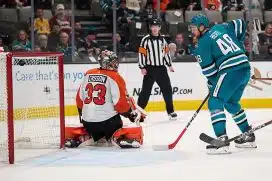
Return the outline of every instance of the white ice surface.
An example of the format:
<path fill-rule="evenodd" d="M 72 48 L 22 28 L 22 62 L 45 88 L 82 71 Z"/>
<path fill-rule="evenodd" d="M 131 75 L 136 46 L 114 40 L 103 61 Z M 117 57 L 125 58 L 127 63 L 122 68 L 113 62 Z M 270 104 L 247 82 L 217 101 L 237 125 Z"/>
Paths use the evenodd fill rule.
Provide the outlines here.
<path fill-rule="evenodd" d="M 253 150 L 239 149 L 234 148 L 233 143 L 231 146 L 232 154 L 228 155 L 215 155 L 217 156 L 206 155 L 205 148 L 205 144 L 198 139 L 199 133 L 204 132 L 214 137 L 209 119 L 209 113 L 206 111 L 201 111 L 175 149 L 170 151 L 153 151 L 150 146 L 158 144 L 168 144 L 174 141 L 194 113 L 193 111 L 182 111 L 178 112 L 180 120 L 173 122 L 166 121 L 168 116 L 164 113 L 157 112 L 149 113 L 149 117 L 144 126 L 144 146 L 140 149 L 121 150 L 117 148 L 102 148 L 92 147 L 77 149 L 70 149 L 48 153 L 44 150 L 33 150 L 27 153 L 23 152 L 25 158 L 14 165 L 0 165 L 0 181 L 40 181 L 80 181 L 84 180 L 97 181 L 120 181 L 124 180 L 129 181 L 196 181 L 272 181 L 272 176 L 271 172 L 272 170 L 272 125 L 256 132 L 257 142 L 258 148 Z M 272 120 L 272 109 L 264 109 L 255 110 L 247 110 L 249 120 L 251 124 L 256 125 L 261 124 L 263 121 Z M 240 132 L 228 115 L 227 130 L 228 134 L 231 138 Z M 42 156 L 32 158 L 28 158 L 35 152 L 45 152 Z"/>

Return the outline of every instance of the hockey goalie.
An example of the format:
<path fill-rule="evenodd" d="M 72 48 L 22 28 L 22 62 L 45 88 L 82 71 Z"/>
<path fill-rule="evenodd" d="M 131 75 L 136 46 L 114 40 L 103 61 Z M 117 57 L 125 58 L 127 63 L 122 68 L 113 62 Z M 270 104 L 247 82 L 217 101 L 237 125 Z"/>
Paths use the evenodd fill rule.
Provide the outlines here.
<path fill-rule="evenodd" d="M 66 127 L 65 131 L 66 143 L 65 142 L 66 147 L 76 147 L 84 145 L 101 146 L 117 145 L 121 148 L 139 148 L 143 143 L 143 135 L 142 128 L 139 123 L 144 121 L 146 115 L 136 107 L 132 99 L 128 96 L 125 82 L 121 75 L 118 73 L 119 61 L 117 56 L 114 52 L 105 50 L 99 56 L 98 61 L 100 65 L 100 68 L 91 69 L 86 72 L 82 83 L 77 93 L 76 100 L 80 121 L 83 125 L 83 127 Z M 121 115 L 127 118 L 132 122 L 133 122 L 132 127 L 123 127 L 123 123 L 121 117 Z"/>

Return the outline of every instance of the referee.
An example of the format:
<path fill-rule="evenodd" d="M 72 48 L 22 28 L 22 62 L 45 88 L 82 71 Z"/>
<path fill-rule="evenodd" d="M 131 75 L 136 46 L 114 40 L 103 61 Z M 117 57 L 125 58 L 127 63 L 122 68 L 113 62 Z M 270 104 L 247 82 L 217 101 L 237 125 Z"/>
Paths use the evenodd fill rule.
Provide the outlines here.
<path fill-rule="evenodd" d="M 172 92 L 172 88 L 170 80 L 167 71 L 166 64 L 168 66 L 170 71 L 175 72 L 171 64 L 171 58 L 169 52 L 168 46 L 166 40 L 160 34 L 160 30 L 161 28 L 159 19 L 153 19 L 151 23 L 150 22 L 150 27 L 151 33 L 142 38 L 139 49 L 139 67 L 143 76 L 144 76 L 143 81 L 142 88 L 137 103 L 140 107 L 144 109 L 148 102 L 152 89 L 154 82 L 156 82 L 160 88 L 162 92 L 164 100 L 165 100 L 167 113 L 169 117 L 169 120 L 176 120 L 178 115 L 174 112 Z"/>

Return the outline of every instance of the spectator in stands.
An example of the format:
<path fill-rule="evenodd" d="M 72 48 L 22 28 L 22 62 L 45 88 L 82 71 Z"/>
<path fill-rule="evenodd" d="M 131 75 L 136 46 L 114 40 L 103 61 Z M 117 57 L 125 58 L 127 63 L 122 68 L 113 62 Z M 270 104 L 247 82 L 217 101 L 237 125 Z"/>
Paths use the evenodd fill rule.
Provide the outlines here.
<path fill-rule="evenodd" d="M 48 49 L 54 51 L 56 50 L 57 46 L 57 45 L 59 42 L 60 38 L 59 34 L 60 30 L 60 26 L 58 24 L 55 24 L 54 26 L 53 24 L 53 28 L 51 32 L 48 36 Z"/>
<path fill-rule="evenodd" d="M 90 31 L 87 36 L 83 38 L 79 37 L 76 39 L 76 43 L 77 51 L 79 55 L 81 58 L 88 57 L 95 57 L 99 51 L 99 49 L 98 45 L 96 41 L 96 34 L 95 36 L 94 32 Z"/>
<path fill-rule="evenodd" d="M 113 1 L 111 0 L 99 0 L 99 3 L 103 13 L 103 18 L 104 16 L 105 20 L 108 20 L 110 24 L 112 22 L 113 8 Z M 116 2 L 116 8 L 120 8 L 119 7 L 121 3 L 121 2 L 122 1 L 118 0 Z"/>
<path fill-rule="evenodd" d="M 160 0 L 160 10 L 162 11 L 166 11 L 167 9 L 167 7 L 170 2 L 170 0 Z M 158 1 L 157 0 L 153 0 L 153 9 L 157 10 L 157 9 L 158 3 L 157 5 Z"/>
<path fill-rule="evenodd" d="M 268 23 L 265 28 L 265 32 L 263 33 L 261 33 L 257 36 L 259 36 L 259 42 L 261 46 L 265 45 L 267 46 L 272 44 L 272 23 Z"/>
<path fill-rule="evenodd" d="M 205 0 L 204 2 L 204 6 L 206 10 L 215 11 L 216 11 L 220 10 L 221 6 L 221 1 L 219 0 Z"/>
<path fill-rule="evenodd" d="M 260 0 L 252 0 L 251 10 L 252 9 L 261 9 Z M 250 1 L 249 3 L 249 0 L 243 0 L 243 3 L 246 10 L 248 9 L 249 5 Z"/>
<path fill-rule="evenodd" d="M 124 44 L 121 43 L 121 38 L 120 33 L 116 33 L 115 40 L 116 38 L 116 47 L 117 55 L 121 57 L 123 56 L 121 55 L 125 52 L 125 48 Z M 107 49 L 113 51 L 113 45 L 109 45 Z M 114 37 L 113 38 L 114 40 Z"/>
<path fill-rule="evenodd" d="M 188 6 L 186 8 L 187 10 L 194 11 L 201 10 L 202 9 L 201 6 L 201 1 L 199 0 L 189 0 Z"/>
<path fill-rule="evenodd" d="M 41 52 L 41 49 L 39 45 L 35 45 L 34 51 L 37 52 Z"/>
<path fill-rule="evenodd" d="M 249 53 L 253 51 L 252 50 L 253 45 L 249 37 L 249 35 L 247 32 L 245 39 L 244 44 L 246 52 L 246 55 L 249 56 Z"/>
<path fill-rule="evenodd" d="M 61 32 L 60 35 L 60 42 L 57 47 L 57 52 L 61 52 L 64 53 L 64 56 L 72 56 L 72 48 L 69 43 L 69 35 L 65 32 Z"/>
<path fill-rule="evenodd" d="M 141 19 L 146 21 L 147 22 L 147 26 L 148 26 L 148 22 L 154 18 L 156 17 L 156 12 L 153 8 L 153 6 L 152 2 L 147 2 L 146 7 L 142 10 L 141 15 L 142 13 L 141 17 L 142 17 Z"/>
<path fill-rule="evenodd" d="M 8 46 L 5 45 L 2 38 L 0 36 L 0 48 L 3 49 L 4 52 L 8 52 L 9 50 Z"/>
<path fill-rule="evenodd" d="M 184 35 L 182 33 L 178 33 L 177 35 L 176 33 L 175 42 L 177 49 L 177 54 L 179 55 L 183 55 L 188 54 L 188 46 L 185 44 L 184 39 Z"/>
<path fill-rule="evenodd" d="M 54 16 L 49 20 L 50 29 L 52 29 L 55 24 L 56 26 L 56 24 L 60 26 L 60 31 L 64 31 L 68 34 L 70 34 L 72 27 L 71 29 L 70 23 L 70 19 L 66 14 L 64 10 L 65 8 L 63 4 L 58 4 L 56 7 L 56 11 Z"/>
<path fill-rule="evenodd" d="M 176 56 L 177 48 L 175 43 L 169 43 L 168 48 L 169 46 L 169 52 L 172 60 L 175 60 L 176 58 Z"/>
<path fill-rule="evenodd" d="M 128 4 L 128 0 L 126 2 L 126 0 L 122 0 L 120 5 L 117 11 L 117 18 L 118 22 L 125 23 L 131 23 L 133 19 L 138 18 L 136 17 L 139 13 L 140 9 L 140 4 L 137 0 L 137 2 L 135 5 L 133 2 L 129 2 L 132 4 Z M 135 1 L 133 0 L 129 0 L 130 1 Z"/>
<path fill-rule="evenodd" d="M 41 52 L 50 52 L 50 50 L 48 48 L 48 39 L 47 35 L 41 34 L 40 36 L 39 34 L 38 41 L 39 41 L 38 44 L 41 50 Z M 53 51 L 52 49 L 51 51 Z"/>
<path fill-rule="evenodd" d="M 38 35 L 39 34 L 44 34 L 48 35 L 50 33 L 50 29 L 48 19 L 47 19 L 42 16 L 44 16 L 43 9 L 41 8 L 39 8 L 36 10 L 36 14 L 37 18 L 35 18 L 34 23 L 34 28 Z"/>
<path fill-rule="evenodd" d="M 26 31 L 22 30 L 20 30 L 17 35 L 17 39 L 13 41 L 12 46 L 12 50 L 15 51 L 31 51 L 31 43 L 28 39 L 28 35 L 27 35 Z"/>
<path fill-rule="evenodd" d="M 243 4 L 243 0 L 223 0 L 223 11 L 231 11 L 229 10 L 234 11 L 239 11 L 244 9 L 245 7 L 244 2 Z"/>
<path fill-rule="evenodd" d="M 264 6 L 265 10 L 272 11 L 272 1 L 270 0 L 265 0 L 264 2 Z"/>
<path fill-rule="evenodd" d="M 138 1 L 134 7 L 132 2 L 127 8 L 128 3 L 124 0 L 122 0 L 120 6 L 117 11 L 117 16 L 118 30 L 122 32 L 125 36 L 125 41 L 128 41 L 129 39 L 130 34 L 129 33 L 129 24 L 133 22 L 133 21 L 137 19 L 140 20 L 140 18 L 138 15 L 139 15 L 140 5 Z"/>
<path fill-rule="evenodd" d="M 85 34 L 83 30 L 80 22 L 75 22 L 75 28 L 74 26 L 75 32 L 75 36 L 76 40 L 78 38 L 84 38 L 84 34 Z"/>

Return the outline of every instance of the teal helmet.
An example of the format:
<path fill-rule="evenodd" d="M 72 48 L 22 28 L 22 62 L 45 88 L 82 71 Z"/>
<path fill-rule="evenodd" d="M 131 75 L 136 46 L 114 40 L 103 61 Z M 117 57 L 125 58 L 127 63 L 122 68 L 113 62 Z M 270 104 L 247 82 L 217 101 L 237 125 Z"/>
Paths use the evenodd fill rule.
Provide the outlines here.
<path fill-rule="evenodd" d="M 191 23 L 197 27 L 198 28 L 202 25 L 206 27 L 209 27 L 209 20 L 206 15 L 201 14 L 197 14 L 199 15 L 194 16 L 191 21 Z"/>

